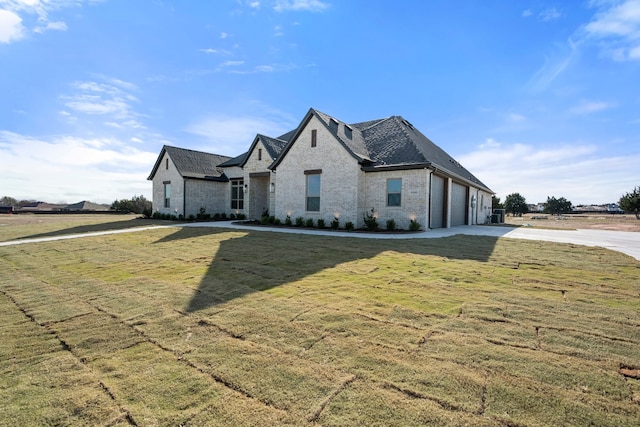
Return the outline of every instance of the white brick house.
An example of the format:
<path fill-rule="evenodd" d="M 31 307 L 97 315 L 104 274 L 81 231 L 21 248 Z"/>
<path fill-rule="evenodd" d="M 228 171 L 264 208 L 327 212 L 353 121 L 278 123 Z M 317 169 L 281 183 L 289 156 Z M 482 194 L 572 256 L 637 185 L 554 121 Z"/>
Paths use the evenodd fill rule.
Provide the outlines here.
<path fill-rule="evenodd" d="M 153 183 L 153 211 L 189 216 L 196 214 L 202 206 L 208 213 L 244 213 L 248 219 L 257 219 L 266 211 L 283 221 L 288 216 L 294 221 L 296 217 L 323 219 L 327 225 L 336 217 L 342 226 L 350 220 L 358 229 L 364 225 L 364 215 L 373 211 L 382 227 L 392 218 L 399 228 L 408 229 L 411 220 L 417 221 L 424 229 L 486 223 L 490 214 L 492 191 L 455 160 L 401 117 L 397 116 L 349 125 L 311 108 L 297 128 L 277 138 L 258 134 L 247 152 L 234 158 L 164 146 L 149 178 Z M 169 183 L 169 195 L 165 194 Z"/>

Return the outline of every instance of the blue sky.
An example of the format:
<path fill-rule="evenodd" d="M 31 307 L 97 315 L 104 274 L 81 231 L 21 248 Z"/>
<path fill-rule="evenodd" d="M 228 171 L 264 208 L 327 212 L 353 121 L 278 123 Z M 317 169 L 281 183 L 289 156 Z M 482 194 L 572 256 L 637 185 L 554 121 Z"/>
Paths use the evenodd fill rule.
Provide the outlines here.
<path fill-rule="evenodd" d="M 517 191 L 530 203 L 546 201 L 547 196 L 564 197 L 576 204 L 614 202 L 640 183 L 640 0 L 546 1 L 463 0 L 414 1 L 260 0 L 175 1 L 85 0 L 0 0 L 0 196 L 72 203 L 83 200 L 107 203 L 140 194 L 151 197 L 151 183 L 146 180 L 163 144 L 233 156 L 246 151 L 257 132 L 275 137 L 295 127 L 311 106 L 350 124 L 400 114 L 477 176 L 502 198 Z"/>

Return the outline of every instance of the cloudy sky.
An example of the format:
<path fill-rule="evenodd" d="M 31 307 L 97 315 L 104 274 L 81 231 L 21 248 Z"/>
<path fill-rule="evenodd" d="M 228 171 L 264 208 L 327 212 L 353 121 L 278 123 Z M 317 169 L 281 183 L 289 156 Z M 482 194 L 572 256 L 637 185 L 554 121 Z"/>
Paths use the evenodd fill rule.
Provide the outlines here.
<path fill-rule="evenodd" d="M 400 114 L 486 183 L 501 198 L 518 191 L 530 203 L 546 201 L 547 196 L 564 197 L 576 204 L 613 202 L 640 183 L 640 0 L 545 1 L 463 0 L 404 1 L 272 0 L 167 1 L 93 0 L 0 0 L 0 196 L 70 203 L 85 200 L 108 203 L 135 195 L 151 196 L 151 183 L 146 180 L 163 144 L 234 156 L 246 151 L 256 133 L 277 136 L 295 127 L 310 107 L 351 123 Z"/>

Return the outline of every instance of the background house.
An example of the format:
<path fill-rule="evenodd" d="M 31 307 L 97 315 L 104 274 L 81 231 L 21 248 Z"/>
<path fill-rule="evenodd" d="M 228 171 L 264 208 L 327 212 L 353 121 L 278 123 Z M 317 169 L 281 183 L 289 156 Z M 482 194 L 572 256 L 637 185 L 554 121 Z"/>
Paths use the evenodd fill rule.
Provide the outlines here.
<path fill-rule="evenodd" d="M 201 206 L 211 213 L 244 213 L 249 219 L 258 218 L 267 211 L 280 219 L 301 217 L 325 220 L 327 224 L 337 217 L 342 225 L 350 220 L 357 227 L 363 226 L 365 214 L 373 213 L 384 227 L 386 220 L 393 219 L 400 228 L 407 228 L 413 219 L 426 228 L 438 228 L 487 222 L 490 215 L 492 191 L 459 163 L 400 116 L 396 116 L 354 124 L 348 124 L 311 108 L 296 129 L 275 138 L 258 134 L 246 153 L 234 158 L 164 146 L 149 178 L 153 183 L 153 210 L 159 212 L 188 215 L 197 213 Z"/>

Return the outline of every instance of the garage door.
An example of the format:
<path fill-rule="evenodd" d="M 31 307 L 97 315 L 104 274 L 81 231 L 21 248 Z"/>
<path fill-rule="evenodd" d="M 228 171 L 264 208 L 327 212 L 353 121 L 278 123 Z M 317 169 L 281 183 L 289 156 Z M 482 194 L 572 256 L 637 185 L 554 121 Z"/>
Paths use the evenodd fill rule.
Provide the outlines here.
<path fill-rule="evenodd" d="M 452 183 L 451 202 L 451 225 L 454 226 L 463 225 L 467 224 L 467 187 L 456 183 Z"/>
<path fill-rule="evenodd" d="M 444 178 L 432 174 L 431 186 L 430 209 L 430 222 L 429 227 L 433 229 L 436 228 L 442 228 L 446 225 L 444 224 L 445 188 L 445 182 Z"/>

